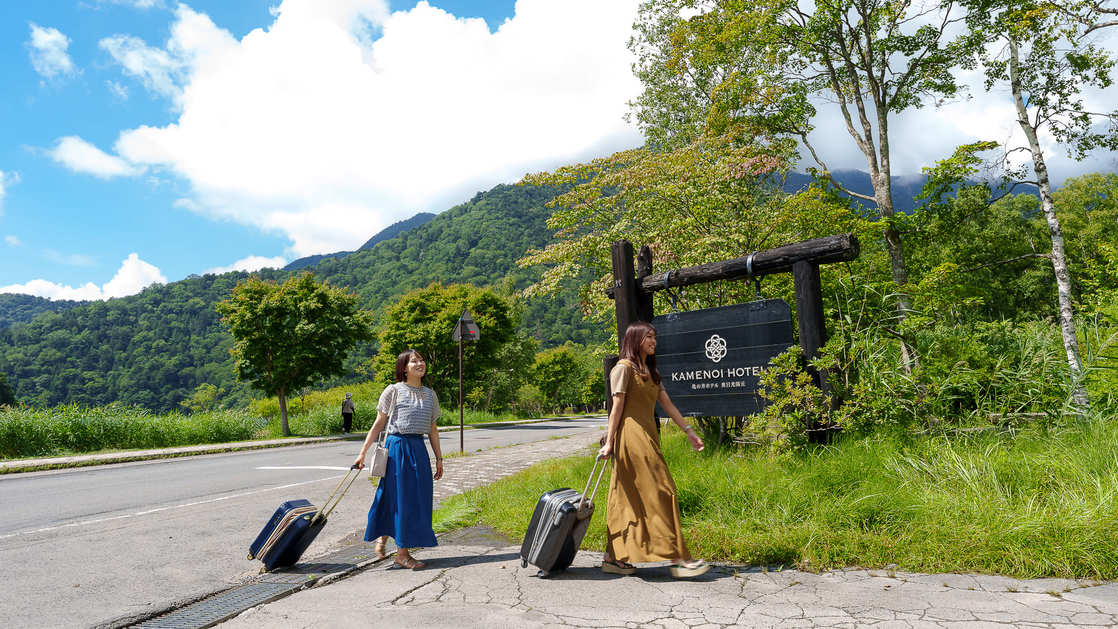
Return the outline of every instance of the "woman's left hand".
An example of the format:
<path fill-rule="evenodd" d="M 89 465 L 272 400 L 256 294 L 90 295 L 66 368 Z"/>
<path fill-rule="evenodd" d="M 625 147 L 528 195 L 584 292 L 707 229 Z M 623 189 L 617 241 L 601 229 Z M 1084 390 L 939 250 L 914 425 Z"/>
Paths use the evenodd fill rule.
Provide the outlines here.
<path fill-rule="evenodd" d="M 694 451 L 698 452 L 703 450 L 705 446 L 702 440 L 693 429 L 686 432 L 687 436 L 690 443 Z"/>
<path fill-rule="evenodd" d="M 436 470 L 433 476 L 433 480 L 439 480 L 443 475 L 443 463 L 441 459 L 436 459 Z"/>

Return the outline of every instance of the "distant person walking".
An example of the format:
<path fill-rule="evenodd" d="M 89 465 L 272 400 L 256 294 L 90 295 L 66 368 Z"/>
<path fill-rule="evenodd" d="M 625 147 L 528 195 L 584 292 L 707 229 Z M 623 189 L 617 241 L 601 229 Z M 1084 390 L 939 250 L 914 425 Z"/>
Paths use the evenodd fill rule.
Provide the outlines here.
<path fill-rule="evenodd" d="M 702 440 L 686 422 L 663 388 L 655 360 L 656 332 L 652 325 L 638 321 L 628 327 L 623 338 L 619 361 L 610 374 L 613 403 L 609 416 L 605 443 L 598 452 L 602 456 L 614 458 L 606 514 L 607 542 L 601 569 L 607 573 L 627 575 L 635 573 L 634 563 L 672 561 L 671 574 L 678 579 L 702 575 L 710 569 L 706 562 L 692 558 L 683 537 L 676 487 L 660 449 L 660 438 L 654 411 L 656 402 L 687 435 L 693 450 L 700 451 L 705 447 Z"/>
<path fill-rule="evenodd" d="M 417 351 L 410 349 L 398 355 L 395 370 L 395 383 L 384 388 L 377 406 L 377 418 L 369 431 L 354 465 L 363 469 L 368 451 L 378 439 L 382 430 L 387 430 L 388 465 L 384 477 L 380 479 L 369 514 L 364 541 L 376 541 L 374 549 L 379 558 L 385 558 L 387 537 L 394 537 L 398 550 L 394 561 L 397 566 L 417 570 L 426 565 L 410 556 L 409 548 L 438 546 L 432 527 L 433 481 L 443 476 L 443 462 L 436 421 L 441 412 L 436 393 L 421 383 L 426 371 L 425 361 Z M 424 437 L 428 435 L 436 460 L 433 476 Z"/>
<path fill-rule="evenodd" d="M 343 434 L 350 434 L 355 408 L 352 399 L 351 393 L 347 392 L 341 406 L 341 413 L 343 420 Z"/>

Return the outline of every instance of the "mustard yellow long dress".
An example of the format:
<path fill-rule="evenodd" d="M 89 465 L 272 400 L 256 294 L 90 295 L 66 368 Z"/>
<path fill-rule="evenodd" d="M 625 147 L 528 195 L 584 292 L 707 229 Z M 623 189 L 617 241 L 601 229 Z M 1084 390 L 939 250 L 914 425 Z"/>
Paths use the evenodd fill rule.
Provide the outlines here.
<path fill-rule="evenodd" d="M 683 539 L 676 487 L 661 451 L 654 410 L 661 386 L 649 378 L 642 378 L 631 361 L 621 360 L 610 373 L 612 391 L 626 393 L 619 432 L 615 438 L 613 450 L 614 464 L 611 475 L 606 517 L 607 537 L 607 554 L 616 560 L 630 563 L 653 562 L 669 560 L 690 560 L 691 556 Z"/>

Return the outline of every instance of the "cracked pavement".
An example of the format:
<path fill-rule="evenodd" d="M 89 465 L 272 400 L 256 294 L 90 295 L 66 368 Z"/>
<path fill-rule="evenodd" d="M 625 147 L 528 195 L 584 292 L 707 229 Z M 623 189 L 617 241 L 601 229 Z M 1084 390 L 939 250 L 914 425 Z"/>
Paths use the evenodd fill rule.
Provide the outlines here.
<path fill-rule="evenodd" d="M 852 569 L 817 573 L 750 566 L 715 565 L 705 576 L 690 580 L 673 580 L 666 564 L 639 568 L 634 576 L 607 575 L 600 571 L 601 551 L 583 548 L 568 571 L 540 580 L 533 566 L 521 567 L 518 543 L 484 527 L 475 527 L 440 535 L 438 547 L 416 551 L 428 567 L 418 571 L 394 568 L 390 558 L 246 611 L 218 626 L 225 628 L 360 627 L 391 623 L 394 629 L 452 627 L 617 627 L 710 628 L 733 627 L 872 627 L 884 629 L 960 628 L 1032 628 L 1113 627 L 1118 625 L 1118 583 L 1053 579 L 1021 580 L 994 575 L 904 573 L 891 569 L 872 570 Z M 594 434 L 491 450 L 460 460 L 448 459 L 446 477 L 436 485 L 435 500 L 490 482 L 544 460 L 577 452 L 597 440 Z"/>
<path fill-rule="evenodd" d="M 477 527 L 443 535 L 439 547 L 418 554 L 428 566 L 418 572 L 394 568 L 388 559 L 354 575 L 246 611 L 220 626 L 229 629 L 240 627 L 357 627 L 389 622 L 396 628 L 467 627 L 645 627 L 684 628 L 760 627 L 998 628 L 1017 627 L 1112 627 L 1118 624 L 1118 584 L 1058 579 L 1019 580 L 998 576 L 955 574 L 926 575 L 884 570 L 845 570 L 816 573 L 720 565 L 696 580 L 674 580 L 665 565 L 640 568 L 634 576 L 607 575 L 600 571 L 600 553 L 582 550 L 569 571 L 541 580 L 532 566 L 521 568 L 518 545 L 485 528 Z"/>

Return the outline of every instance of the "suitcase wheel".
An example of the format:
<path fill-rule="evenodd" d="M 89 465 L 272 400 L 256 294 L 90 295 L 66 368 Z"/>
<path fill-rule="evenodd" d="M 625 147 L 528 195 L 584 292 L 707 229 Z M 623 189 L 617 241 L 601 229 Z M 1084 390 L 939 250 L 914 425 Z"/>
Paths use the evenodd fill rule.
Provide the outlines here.
<path fill-rule="evenodd" d="M 528 564 L 527 560 L 526 559 L 522 559 L 521 564 L 522 564 L 522 568 L 526 568 Z"/>
<path fill-rule="evenodd" d="M 546 578 L 549 576 L 549 572 L 541 569 L 542 570 L 539 570 L 536 576 L 539 578 Z"/>

